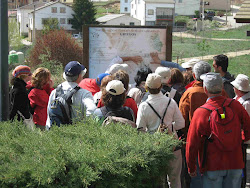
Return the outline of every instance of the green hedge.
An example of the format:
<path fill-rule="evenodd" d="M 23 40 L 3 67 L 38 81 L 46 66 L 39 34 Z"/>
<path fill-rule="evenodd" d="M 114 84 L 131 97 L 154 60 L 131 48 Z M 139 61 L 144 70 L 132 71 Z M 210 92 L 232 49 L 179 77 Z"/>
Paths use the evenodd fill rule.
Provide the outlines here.
<path fill-rule="evenodd" d="M 25 128 L 24 125 L 18 122 L 0 122 L 0 187 L 101 187 L 155 187 L 158 178 L 163 172 L 170 173 L 169 162 L 173 157 L 172 148 L 179 143 L 167 135 L 161 135 L 157 133 L 153 135 L 139 133 L 134 129 L 128 126 L 116 125 L 111 125 L 106 127 L 102 127 L 97 123 L 90 119 L 70 126 L 65 126 L 60 128 L 54 127 L 49 131 L 42 132 L 38 129 L 32 131 Z"/>

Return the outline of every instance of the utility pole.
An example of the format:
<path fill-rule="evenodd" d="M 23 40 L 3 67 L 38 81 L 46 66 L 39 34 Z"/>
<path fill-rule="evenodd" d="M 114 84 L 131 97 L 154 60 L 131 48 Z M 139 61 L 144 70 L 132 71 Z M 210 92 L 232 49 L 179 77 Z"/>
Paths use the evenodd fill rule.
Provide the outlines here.
<path fill-rule="evenodd" d="M 35 3 L 34 5 L 33 18 L 33 29 L 32 38 L 32 42 L 36 41 L 35 40 L 36 31 L 35 30 Z"/>
<path fill-rule="evenodd" d="M 205 18 L 204 11 L 204 0 L 202 0 L 202 26 L 203 36 L 204 38 L 204 16 Z"/>
<path fill-rule="evenodd" d="M 228 7 L 228 0 L 226 0 L 227 5 L 226 8 L 226 26 L 228 21 L 227 19 L 228 9 L 227 11 Z"/>
<path fill-rule="evenodd" d="M 5 121 L 8 119 L 9 109 L 9 90 L 8 71 L 8 0 L 1 0 L 0 3 L 0 52 L 0 89 L 1 87 L 0 94 L 0 121 Z"/>

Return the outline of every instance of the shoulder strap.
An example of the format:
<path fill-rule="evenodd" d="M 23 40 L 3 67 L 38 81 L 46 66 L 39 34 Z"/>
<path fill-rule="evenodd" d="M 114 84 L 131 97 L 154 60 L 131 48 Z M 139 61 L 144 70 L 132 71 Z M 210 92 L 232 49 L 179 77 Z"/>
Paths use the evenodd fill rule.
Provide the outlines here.
<path fill-rule="evenodd" d="M 161 120 L 161 123 L 163 123 L 164 118 L 169 105 L 171 101 L 171 98 L 169 98 L 169 101 L 163 115 L 163 117 L 160 116 L 150 103 L 148 101 L 147 103 L 155 113 Z"/>
<path fill-rule="evenodd" d="M 80 88 L 81 87 L 77 86 L 70 91 L 71 92 L 66 93 L 65 98 L 66 102 L 69 103 L 72 97 Z"/>
<path fill-rule="evenodd" d="M 148 101 L 147 103 L 155 113 L 161 120 L 161 117 L 153 107 Z"/>

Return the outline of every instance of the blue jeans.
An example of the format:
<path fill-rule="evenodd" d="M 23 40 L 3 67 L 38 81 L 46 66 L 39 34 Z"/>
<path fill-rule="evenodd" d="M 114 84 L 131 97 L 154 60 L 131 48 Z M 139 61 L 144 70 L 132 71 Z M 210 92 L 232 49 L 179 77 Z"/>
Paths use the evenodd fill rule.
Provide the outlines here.
<path fill-rule="evenodd" d="M 203 188 L 239 188 L 241 187 L 242 173 L 242 169 L 235 169 L 231 170 L 224 170 L 212 171 L 208 171 L 204 173 L 202 178 L 203 182 Z"/>
<path fill-rule="evenodd" d="M 191 179 L 190 188 L 202 188 L 202 177 L 200 171 L 198 162 L 198 158 L 197 157 L 196 164 L 197 170 L 196 168 L 197 176 L 192 178 Z"/>

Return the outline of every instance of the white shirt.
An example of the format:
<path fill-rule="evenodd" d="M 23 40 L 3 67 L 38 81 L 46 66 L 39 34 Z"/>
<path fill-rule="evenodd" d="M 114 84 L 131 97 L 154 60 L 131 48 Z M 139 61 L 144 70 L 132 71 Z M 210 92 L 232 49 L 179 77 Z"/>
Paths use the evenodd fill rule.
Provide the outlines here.
<path fill-rule="evenodd" d="M 80 88 L 72 97 L 72 118 L 79 119 L 83 119 L 85 114 L 86 114 L 86 116 L 92 115 L 96 108 L 95 102 L 94 104 L 92 93 L 84 89 Z M 47 110 L 47 116 L 46 127 L 48 130 L 51 126 L 49 114 L 49 108 L 48 108 L 51 103 L 55 98 L 56 89 L 52 91 L 50 95 Z M 70 91 L 71 90 L 77 86 L 78 86 L 78 84 L 74 82 L 68 82 L 66 81 L 62 83 L 62 88 L 64 92 Z"/>
<path fill-rule="evenodd" d="M 170 104 L 167 110 L 166 114 L 164 118 L 164 123 L 169 126 L 169 130 L 172 131 L 172 124 L 173 126 L 174 131 L 176 134 L 176 131 L 185 127 L 185 122 L 183 117 L 175 101 L 165 96 L 161 92 L 157 94 L 150 94 L 145 102 L 142 102 L 139 106 L 138 112 L 137 115 L 137 119 L 136 124 L 138 129 L 139 128 L 150 133 L 152 133 L 156 132 L 161 122 L 160 118 L 159 118 L 147 103 L 148 102 L 151 104 L 161 117 L 162 117 L 165 110 L 169 101 L 170 100 L 171 100 Z"/>
<path fill-rule="evenodd" d="M 238 99 L 238 102 L 240 102 L 247 112 L 248 112 L 248 113 L 250 117 L 250 92 L 248 92 L 248 93 Z M 236 96 L 234 99 L 235 99 L 238 97 Z"/>

